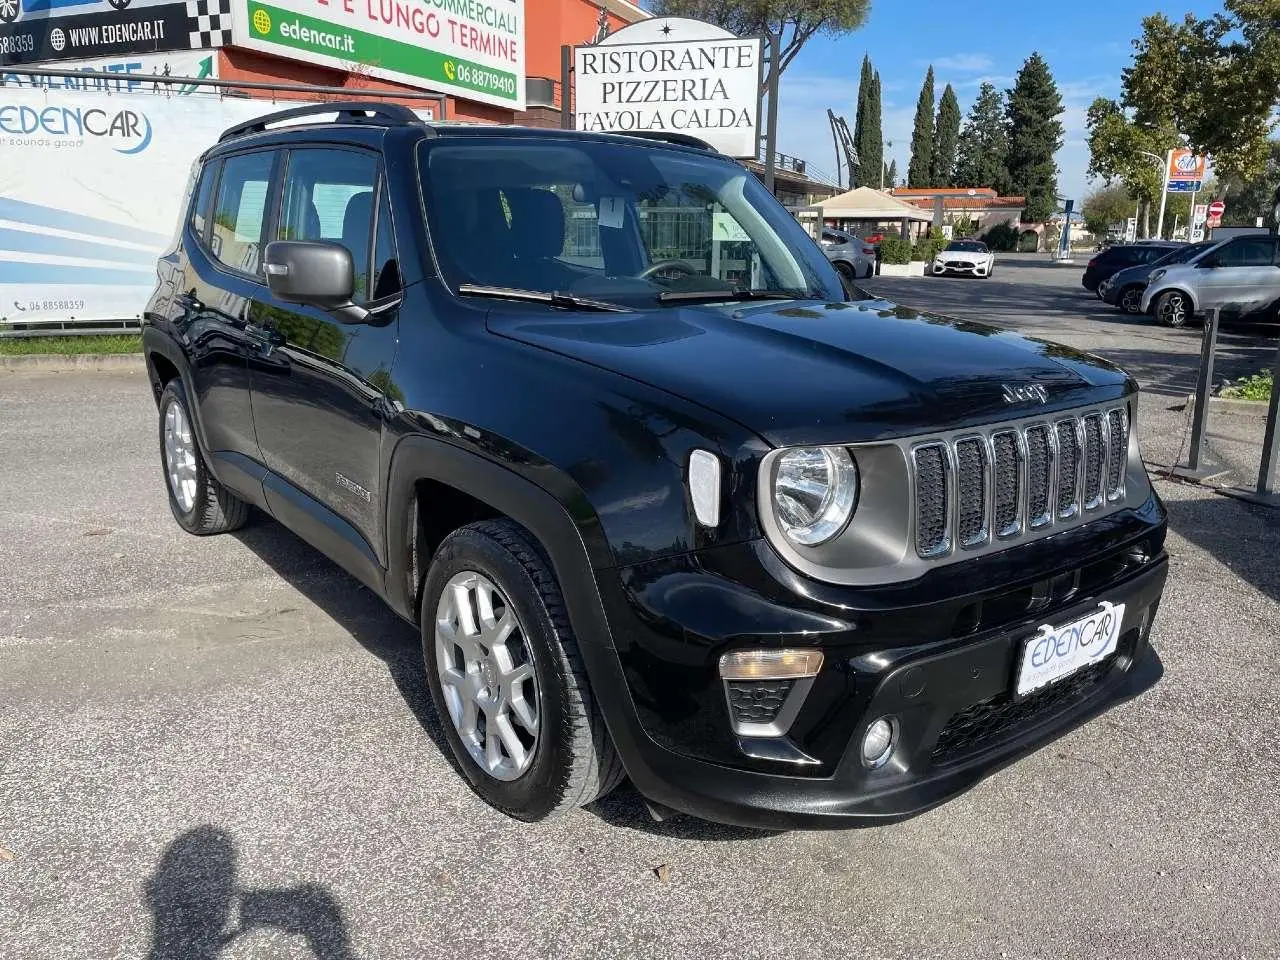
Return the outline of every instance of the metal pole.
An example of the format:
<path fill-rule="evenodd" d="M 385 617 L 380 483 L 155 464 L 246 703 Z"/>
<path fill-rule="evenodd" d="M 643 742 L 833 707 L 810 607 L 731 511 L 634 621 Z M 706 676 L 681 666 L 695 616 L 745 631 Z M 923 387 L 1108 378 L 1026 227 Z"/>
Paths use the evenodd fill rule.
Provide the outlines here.
<path fill-rule="evenodd" d="M 1169 181 L 1169 175 L 1173 154 L 1172 147 L 1168 152 L 1164 162 L 1163 181 L 1157 227 L 1157 239 L 1163 239 L 1163 226 L 1166 208 L 1166 203 Z"/>
<path fill-rule="evenodd" d="M 1268 414 L 1257 485 L 1257 494 L 1271 495 L 1275 493 L 1275 468 L 1280 455 L 1280 430 L 1277 425 L 1280 418 L 1280 349 L 1278 349 L 1274 366 L 1273 383 L 1268 410 Z"/>
<path fill-rule="evenodd" d="M 575 119 L 572 109 L 572 95 L 573 45 L 561 45 L 561 129 L 573 129 L 575 125 Z"/>
<path fill-rule="evenodd" d="M 1209 309 L 1204 329 L 1200 367 L 1196 391 L 1195 406 L 1188 466 L 1192 472 L 1200 469 L 1208 416 L 1209 396 L 1213 381 L 1214 358 L 1219 322 L 1219 308 Z"/>
<path fill-rule="evenodd" d="M 776 157 L 778 106 L 778 96 L 780 76 L 780 57 L 781 33 L 770 31 L 768 37 L 770 53 L 770 71 L 768 95 L 768 108 L 766 138 L 765 173 L 765 185 L 770 194 L 774 194 Z"/>
<path fill-rule="evenodd" d="M 100 71 L 87 71 L 18 67 L 2 67 L 0 75 L 66 78 L 112 81 L 118 91 L 133 78 L 139 85 L 160 84 L 183 86 L 190 85 L 235 90 L 257 90 L 306 94 L 341 95 L 352 102 L 368 98 L 382 98 L 435 101 L 440 105 L 441 119 L 444 119 L 445 96 L 441 94 L 406 90 L 386 90 L 293 84 L 172 76 L 112 73 Z"/>

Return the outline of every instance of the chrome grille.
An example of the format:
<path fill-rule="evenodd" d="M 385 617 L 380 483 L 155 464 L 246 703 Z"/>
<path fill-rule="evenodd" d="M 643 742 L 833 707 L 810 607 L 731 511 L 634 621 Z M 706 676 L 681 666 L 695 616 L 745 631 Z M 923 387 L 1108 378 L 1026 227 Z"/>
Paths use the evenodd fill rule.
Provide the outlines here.
<path fill-rule="evenodd" d="M 993 496 L 994 530 L 996 537 L 1001 539 L 1016 535 L 1019 531 L 1023 493 L 1022 469 L 1023 461 L 1016 431 L 1005 431 L 992 435 L 992 450 L 994 458 Z"/>
<path fill-rule="evenodd" d="M 1107 413 L 1108 437 L 1108 465 L 1106 487 L 1108 500 L 1119 499 L 1123 494 L 1123 486 L 1126 469 L 1128 446 L 1128 418 L 1124 409 L 1113 409 Z"/>
<path fill-rule="evenodd" d="M 976 548 L 994 540 L 1015 540 L 1031 532 L 1047 534 L 1055 525 L 1070 525 L 1109 503 L 1123 499 L 1127 465 L 1129 420 L 1126 408 L 1116 407 L 1013 428 L 1005 427 L 917 444 L 911 451 L 916 553 L 926 560 L 950 555 L 957 548 Z"/>
<path fill-rule="evenodd" d="M 947 453 L 944 445 L 940 443 L 916 448 L 913 457 L 917 484 L 916 505 L 916 519 L 917 549 L 920 556 L 925 558 L 944 555 L 950 552 L 951 543 L 948 537 L 948 505 L 949 491 Z"/>

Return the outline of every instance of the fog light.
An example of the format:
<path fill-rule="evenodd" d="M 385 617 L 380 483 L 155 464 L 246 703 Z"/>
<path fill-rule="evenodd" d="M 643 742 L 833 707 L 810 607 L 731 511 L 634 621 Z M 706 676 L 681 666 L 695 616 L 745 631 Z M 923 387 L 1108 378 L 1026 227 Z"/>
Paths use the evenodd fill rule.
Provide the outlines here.
<path fill-rule="evenodd" d="M 823 663 L 823 653 L 816 649 L 784 649 L 749 650 L 737 651 L 723 655 L 719 663 L 719 673 L 724 680 L 768 680 L 797 679 L 816 676 Z"/>
<path fill-rule="evenodd" d="M 897 726 L 895 721 L 889 718 L 882 718 L 873 722 L 867 729 L 862 742 L 862 759 L 867 768 L 876 769 L 884 765 L 891 755 L 896 744 L 897 734 Z"/>

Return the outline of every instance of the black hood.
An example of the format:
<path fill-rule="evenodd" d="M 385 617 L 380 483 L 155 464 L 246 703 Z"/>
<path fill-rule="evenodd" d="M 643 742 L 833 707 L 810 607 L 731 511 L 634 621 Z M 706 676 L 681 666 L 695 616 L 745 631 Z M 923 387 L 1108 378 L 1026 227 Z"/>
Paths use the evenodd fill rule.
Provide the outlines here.
<path fill-rule="evenodd" d="M 998 421 L 1118 397 L 1133 388 L 1125 375 L 1107 362 L 1059 345 L 1029 339 L 987 325 L 926 314 L 882 301 L 851 303 L 774 302 L 659 308 L 627 314 L 538 313 L 495 306 L 487 320 L 491 332 L 607 369 L 691 400 L 741 423 L 775 445 L 866 441 Z M 1006 399 L 1006 387 L 1041 385 L 1047 399 Z"/>

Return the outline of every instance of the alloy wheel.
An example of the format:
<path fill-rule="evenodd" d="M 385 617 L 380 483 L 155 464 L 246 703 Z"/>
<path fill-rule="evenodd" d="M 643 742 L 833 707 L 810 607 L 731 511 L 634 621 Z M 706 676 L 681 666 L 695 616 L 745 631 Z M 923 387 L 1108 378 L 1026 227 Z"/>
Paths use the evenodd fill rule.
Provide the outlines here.
<path fill-rule="evenodd" d="M 197 488 L 197 464 L 195 444 L 189 420 L 181 404 L 177 402 L 171 402 L 166 409 L 164 425 L 164 450 L 166 473 L 171 491 L 183 513 L 188 513 L 194 508 Z"/>
<path fill-rule="evenodd" d="M 1140 312 L 1141 298 L 1141 291 L 1135 287 L 1130 287 L 1123 292 L 1120 299 L 1120 307 L 1124 312 L 1134 314 Z"/>
<path fill-rule="evenodd" d="M 492 580 L 476 571 L 464 571 L 454 576 L 443 589 L 437 606 L 435 624 L 435 656 L 438 675 L 451 722 L 468 754 L 482 770 L 498 780 L 513 781 L 530 769 L 536 751 L 541 715 L 541 701 L 537 677 L 525 632 L 508 598 Z"/>
<path fill-rule="evenodd" d="M 1159 306 L 1159 318 L 1163 324 L 1173 327 L 1179 327 L 1186 324 L 1186 305 L 1184 296 L 1177 292 L 1164 295 Z"/>

